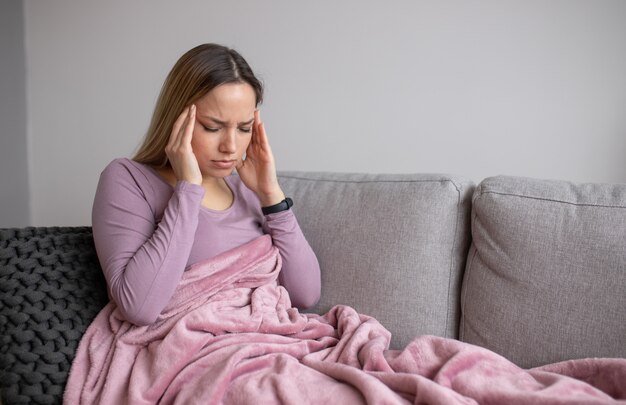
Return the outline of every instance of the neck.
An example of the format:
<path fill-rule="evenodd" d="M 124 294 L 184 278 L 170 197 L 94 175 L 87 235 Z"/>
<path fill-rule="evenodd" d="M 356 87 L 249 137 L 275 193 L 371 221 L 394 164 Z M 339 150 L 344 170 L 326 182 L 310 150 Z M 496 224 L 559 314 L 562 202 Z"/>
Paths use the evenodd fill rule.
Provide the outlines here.
<path fill-rule="evenodd" d="M 210 177 L 206 178 L 203 178 L 202 186 L 206 189 L 209 190 L 213 190 L 217 188 L 221 189 L 222 188 L 226 186 L 226 182 L 223 178 Z"/>

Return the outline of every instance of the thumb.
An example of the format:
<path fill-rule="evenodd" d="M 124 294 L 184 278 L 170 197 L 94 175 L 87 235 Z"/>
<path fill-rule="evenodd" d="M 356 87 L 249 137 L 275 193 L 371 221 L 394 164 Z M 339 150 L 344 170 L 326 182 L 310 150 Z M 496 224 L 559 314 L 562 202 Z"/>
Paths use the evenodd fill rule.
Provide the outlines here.
<path fill-rule="evenodd" d="M 245 161 L 247 160 L 242 159 L 236 163 L 235 168 L 237 172 L 237 174 L 241 177 L 245 177 L 246 176 L 248 171 L 249 171 L 249 163 Z"/>

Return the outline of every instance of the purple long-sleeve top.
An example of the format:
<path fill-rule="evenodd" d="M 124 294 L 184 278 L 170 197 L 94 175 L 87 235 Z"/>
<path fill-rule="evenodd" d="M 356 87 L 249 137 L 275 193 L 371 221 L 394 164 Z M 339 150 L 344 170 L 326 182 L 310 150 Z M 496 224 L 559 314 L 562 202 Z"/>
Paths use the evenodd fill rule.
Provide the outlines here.
<path fill-rule="evenodd" d="M 292 211 L 288 210 L 263 216 L 258 197 L 243 184 L 238 176 L 232 175 L 224 179 L 234 195 L 233 203 L 227 210 L 217 211 L 201 206 L 204 191 L 202 186 L 179 180 L 174 188 L 151 167 L 125 158 L 120 158 L 113 161 L 102 171 L 95 196 L 92 214 L 93 235 L 96 249 L 108 286 L 109 296 L 119 307 L 126 319 L 134 324 L 145 325 L 153 323 L 169 301 L 180 280 L 185 268 L 192 264 L 212 257 L 248 242 L 264 234 L 271 235 L 274 245 L 279 249 L 283 264 L 278 281 L 289 291 L 293 306 L 304 308 L 314 305 L 320 297 L 320 271 L 317 258 L 305 238 Z"/>

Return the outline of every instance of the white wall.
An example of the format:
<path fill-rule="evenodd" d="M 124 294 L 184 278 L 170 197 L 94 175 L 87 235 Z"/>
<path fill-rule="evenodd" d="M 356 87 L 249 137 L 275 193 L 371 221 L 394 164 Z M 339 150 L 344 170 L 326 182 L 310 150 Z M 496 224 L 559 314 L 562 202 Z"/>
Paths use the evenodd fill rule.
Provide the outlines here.
<path fill-rule="evenodd" d="M 478 182 L 486 176 L 505 174 L 579 181 L 626 182 L 626 2 L 621 0 L 411 1 L 244 1 L 212 2 L 204 0 L 168 1 L 25 0 L 26 51 L 28 68 L 28 121 L 31 140 L 33 224 L 38 225 L 89 225 L 92 200 L 100 170 L 114 157 L 131 155 L 147 127 L 154 103 L 167 72 L 182 53 L 201 42 L 218 42 L 239 49 L 268 86 L 263 114 L 280 170 L 383 172 L 444 172 L 464 175 Z"/>
<path fill-rule="evenodd" d="M 26 79 L 24 38 L 23 7 L 21 1 L 0 1 L 0 184 L 0 227 L 24 227 L 31 223 L 30 211 L 27 131 L 26 126 Z"/>

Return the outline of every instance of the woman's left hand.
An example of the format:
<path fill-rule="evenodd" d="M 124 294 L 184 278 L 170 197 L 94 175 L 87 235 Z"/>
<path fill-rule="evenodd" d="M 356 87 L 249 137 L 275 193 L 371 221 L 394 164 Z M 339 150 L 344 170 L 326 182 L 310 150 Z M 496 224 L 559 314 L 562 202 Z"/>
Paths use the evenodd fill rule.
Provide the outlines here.
<path fill-rule="evenodd" d="M 255 113 L 255 119 L 253 125 L 251 140 L 246 152 L 246 159 L 241 162 L 237 167 L 237 171 L 244 184 L 257 195 L 263 207 L 274 205 L 282 201 L 286 197 L 278 184 L 274 159 L 267 137 L 263 123 L 261 120 L 258 109 Z"/>

